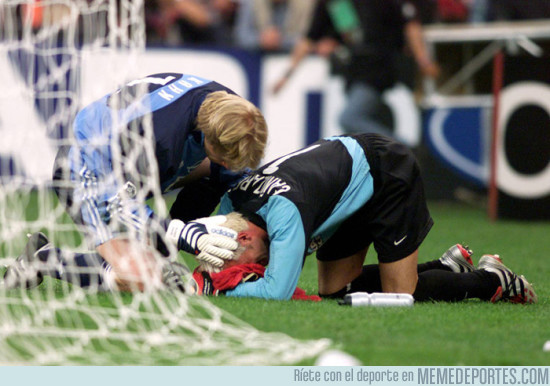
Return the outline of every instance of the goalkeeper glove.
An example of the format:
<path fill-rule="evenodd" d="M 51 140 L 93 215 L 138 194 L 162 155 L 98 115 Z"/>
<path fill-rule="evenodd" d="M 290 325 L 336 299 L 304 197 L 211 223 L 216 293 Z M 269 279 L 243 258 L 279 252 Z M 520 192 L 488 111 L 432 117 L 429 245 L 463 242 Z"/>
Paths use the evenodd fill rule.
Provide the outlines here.
<path fill-rule="evenodd" d="M 231 260 L 234 256 L 234 252 L 238 247 L 237 237 L 238 233 L 232 229 L 219 225 L 226 221 L 226 216 L 213 216 L 192 221 L 186 224 L 179 220 L 172 220 L 168 226 L 167 235 L 168 240 L 177 245 L 178 249 L 196 255 L 196 259 L 200 262 L 208 263 L 216 267 L 221 268 L 224 264 L 225 260 Z"/>

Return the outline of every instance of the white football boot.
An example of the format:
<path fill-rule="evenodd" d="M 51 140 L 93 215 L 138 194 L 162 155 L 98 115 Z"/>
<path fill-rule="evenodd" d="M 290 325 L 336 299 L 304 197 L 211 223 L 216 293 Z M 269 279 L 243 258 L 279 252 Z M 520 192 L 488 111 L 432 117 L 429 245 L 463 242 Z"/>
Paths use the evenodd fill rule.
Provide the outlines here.
<path fill-rule="evenodd" d="M 500 280 L 501 284 L 491 299 L 491 302 L 504 301 L 508 301 L 512 303 L 537 303 L 537 297 L 531 284 L 522 276 L 517 275 L 504 265 L 498 255 L 482 255 L 477 268 L 497 274 Z"/>
<path fill-rule="evenodd" d="M 450 268 L 453 272 L 458 273 L 471 272 L 475 270 L 471 257 L 473 254 L 472 250 L 468 246 L 464 246 L 460 244 L 456 244 L 451 247 L 443 254 L 439 260 L 443 264 Z"/>

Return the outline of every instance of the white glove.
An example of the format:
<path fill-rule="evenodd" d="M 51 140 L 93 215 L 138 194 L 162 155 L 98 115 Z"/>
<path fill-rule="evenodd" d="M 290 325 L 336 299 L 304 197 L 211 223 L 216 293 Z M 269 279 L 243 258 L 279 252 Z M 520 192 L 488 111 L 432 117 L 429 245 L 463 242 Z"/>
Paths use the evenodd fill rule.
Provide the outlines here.
<path fill-rule="evenodd" d="M 232 229 L 219 225 L 226 221 L 226 216 L 219 216 L 207 217 L 192 221 L 186 224 L 179 220 L 172 220 L 169 224 L 167 232 L 167 239 L 177 245 L 178 249 L 194 254 L 199 262 L 207 263 L 219 268 L 223 266 L 226 260 L 232 260 L 234 257 L 234 251 L 240 246 L 236 240 L 238 233 Z"/>

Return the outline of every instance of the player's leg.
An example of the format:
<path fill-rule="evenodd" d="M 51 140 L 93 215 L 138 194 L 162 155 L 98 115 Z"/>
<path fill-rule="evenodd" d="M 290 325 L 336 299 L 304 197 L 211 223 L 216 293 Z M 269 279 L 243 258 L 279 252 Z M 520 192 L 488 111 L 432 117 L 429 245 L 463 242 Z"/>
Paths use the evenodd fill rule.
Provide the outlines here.
<path fill-rule="evenodd" d="M 4 276 L 3 288 L 7 289 L 22 288 L 34 288 L 42 283 L 44 276 L 49 276 L 85 288 L 96 291 L 107 291 L 111 290 L 124 291 L 130 291 L 144 288 L 138 285 L 132 284 L 118 278 L 109 263 L 102 258 L 100 254 L 95 252 L 83 253 L 64 251 L 53 246 L 44 234 L 39 232 L 30 236 L 25 249 L 15 262 L 9 266 Z M 174 290 L 185 292 L 186 289 L 181 277 L 188 272 L 187 268 L 177 263 L 170 263 L 162 261 L 161 280 L 163 285 Z"/>
<path fill-rule="evenodd" d="M 372 238 L 377 251 L 380 264 L 381 289 L 407 288 L 414 280 L 413 263 L 416 259 L 412 251 L 416 251 L 432 225 L 424 196 L 423 187 L 418 166 L 409 149 L 392 141 L 378 137 L 362 136 L 367 144 L 367 154 L 375 153 L 375 157 L 369 157 L 376 186 L 375 194 L 365 207 L 372 216 L 367 229 Z M 452 248 L 437 261 L 425 264 L 420 269 L 414 295 L 416 301 L 431 300 L 441 300 L 454 301 L 472 297 L 488 300 L 494 299 L 499 287 L 508 289 L 504 298 L 528 302 L 536 298 L 532 289 L 524 279 L 516 275 L 505 267 L 487 263 L 484 269 L 472 271 L 471 252 L 464 248 Z M 400 287 L 399 282 L 404 280 L 405 284 Z M 395 266 L 387 264 L 397 262 Z M 437 269 L 438 264 L 443 269 Z M 355 281 L 361 278 L 361 274 Z"/>
<path fill-rule="evenodd" d="M 97 285 L 100 290 L 107 286 L 112 287 L 113 280 L 105 280 L 111 277 L 112 268 L 98 252 L 80 253 L 71 253 L 51 246 L 42 250 L 37 256 L 43 261 L 53 262 L 54 270 L 48 270 L 45 274 L 52 277 L 70 282 L 83 287 Z M 59 150 L 55 160 L 52 180 L 54 190 L 60 202 L 79 229 L 85 234 L 90 229 L 85 225 L 80 207 L 76 205 L 75 188 L 78 183 L 76 170 L 80 168 L 79 159 L 76 155 L 76 149 L 69 146 L 63 146 Z"/>
<path fill-rule="evenodd" d="M 444 270 L 451 272 L 473 272 L 475 268 L 472 263 L 471 257 L 473 253 L 470 249 L 459 244 L 455 244 L 445 251 L 439 259 L 423 263 L 417 264 L 417 271 L 419 274 L 426 271 L 435 269 Z M 380 269 L 378 264 L 370 264 L 362 267 L 361 274 L 349 284 L 349 292 L 382 292 L 382 287 L 380 277 Z"/>
<path fill-rule="evenodd" d="M 419 167 L 414 156 L 409 148 L 388 138 L 371 135 L 358 136 L 358 141 L 364 145 L 374 181 L 374 195 L 354 216 L 360 216 L 363 220 L 362 229 L 371 239 L 377 252 L 379 264 L 380 285 L 382 292 L 400 292 L 412 294 L 415 290 L 418 278 L 418 249 L 430 230 L 433 223 L 427 206 Z"/>
<path fill-rule="evenodd" d="M 456 266 L 454 271 L 439 260 L 433 261 L 434 265 L 438 262 L 441 268 L 433 267 L 419 272 L 417 285 L 413 294 L 416 301 L 458 301 L 475 298 L 493 302 L 502 300 L 520 303 L 529 303 L 536 302 L 537 298 L 532 287 L 523 276 L 516 275 L 491 255 L 484 255 L 480 261 L 479 270 L 461 271 Z M 361 274 L 346 286 L 348 293 L 364 291 L 365 292 L 382 292 L 382 286 L 380 276 L 380 269 L 378 265 L 368 265 L 363 267 Z"/>
<path fill-rule="evenodd" d="M 363 221 L 361 228 L 373 241 L 378 255 L 379 267 L 369 266 L 363 267 L 362 271 L 348 286 L 351 291 L 365 290 L 370 293 L 380 291 L 413 293 L 417 291 L 421 292 L 428 282 L 421 281 L 419 271 L 451 273 L 444 270 L 449 268 L 443 263 L 454 262 L 459 258 L 458 253 L 464 257 L 460 248 L 452 248 L 444 254 L 440 260 L 418 266 L 418 248 L 426 236 L 433 223 L 427 207 L 419 167 L 409 148 L 386 138 L 366 135 L 358 137 L 359 143 L 364 143 L 375 184 L 375 192 L 370 201 L 354 216 L 358 224 Z M 437 273 L 430 276 L 437 277 Z"/>
<path fill-rule="evenodd" d="M 53 183 L 55 191 L 60 201 L 77 226 L 83 231 L 96 247 L 96 251 L 100 259 L 87 259 L 93 265 L 102 258 L 108 263 L 110 282 L 114 281 L 119 289 L 128 290 L 143 290 L 146 284 L 156 288 L 161 284 L 162 272 L 159 256 L 142 243 L 137 241 L 133 242 L 118 236 L 118 229 L 112 229 L 111 223 L 102 222 L 104 217 L 108 217 L 99 207 L 96 200 L 90 200 L 83 202 L 77 198 L 84 196 L 95 197 L 94 182 L 87 179 L 80 172 L 85 166 L 77 148 L 71 147 L 65 147 L 60 149 L 56 158 L 53 176 Z M 71 255 L 60 253 L 60 256 Z M 93 252 L 87 256 L 94 256 Z"/>
<path fill-rule="evenodd" d="M 89 287 L 97 285 L 99 289 L 111 289 L 113 280 L 108 279 L 111 275 L 111 268 L 98 252 L 76 253 L 64 251 L 51 245 L 38 253 L 38 257 L 43 261 L 53 261 L 60 268 L 52 272 L 46 273 L 50 276 L 84 287 Z M 69 146 L 61 146 L 55 160 L 52 180 L 54 190 L 59 200 L 77 227 L 86 235 L 87 230 L 80 207 L 75 204 L 75 187 L 78 183 L 76 170 L 80 168 L 79 157 L 75 156 L 77 150 Z"/>
<path fill-rule="evenodd" d="M 8 289 L 23 287 L 32 288 L 41 284 L 44 276 L 48 276 L 66 281 L 78 286 L 100 290 L 110 289 L 108 275 L 110 268 L 98 253 L 75 253 L 64 251 L 54 247 L 42 232 L 31 234 L 24 250 L 15 263 L 8 267 L 4 277 L 4 287 Z"/>
<path fill-rule="evenodd" d="M 495 293 L 500 284 L 498 276 L 489 272 L 481 270 L 477 270 L 472 272 L 458 273 L 445 270 L 435 269 L 420 273 L 417 287 L 413 295 L 416 301 L 459 301 L 471 298 L 477 298 L 483 300 L 490 300 Z"/>
<path fill-rule="evenodd" d="M 458 301 L 470 298 L 478 298 L 482 300 L 491 300 L 501 286 L 501 282 L 496 274 L 480 270 L 469 272 L 458 273 L 445 269 L 430 269 L 418 273 L 418 281 L 414 289 L 413 295 L 416 301 Z M 378 264 L 368 265 L 363 267 L 360 275 L 353 280 L 346 286 L 346 293 L 359 292 L 382 292 L 381 270 Z M 401 289 L 397 290 L 392 289 L 390 292 L 401 292 Z"/>
<path fill-rule="evenodd" d="M 382 292 L 395 293 L 404 293 L 413 294 L 417 286 L 418 278 L 417 268 L 418 262 L 418 249 L 403 259 L 387 263 L 380 262 L 380 277 L 382 289 Z"/>
<path fill-rule="evenodd" d="M 368 202 L 342 223 L 338 229 L 317 253 L 317 259 L 322 262 L 342 260 L 353 256 L 364 250 L 358 257 L 350 259 L 355 265 L 351 268 L 355 278 L 351 281 L 346 283 L 336 282 L 340 285 L 344 284 L 339 290 L 331 293 L 335 295 L 348 291 L 345 287 L 357 279 L 363 280 L 364 287 L 378 290 L 402 290 L 413 292 L 417 274 L 417 250 L 433 223 L 429 214 L 425 201 L 417 163 L 409 149 L 389 138 L 370 134 L 353 136 L 365 150 L 370 167 L 370 173 L 374 181 L 374 194 Z M 361 262 L 368 247 L 373 241 L 380 263 L 384 264 L 384 274 L 374 275 L 371 283 L 368 275 L 364 275 L 363 267 L 357 267 L 357 262 Z M 391 279 L 392 274 L 397 275 L 395 280 Z M 381 278 L 387 282 L 382 284 Z"/>
<path fill-rule="evenodd" d="M 382 263 L 374 269 L 365 271 L 363 265 L 368 248 L 364 249 L 348 257 L 335 260 L 318 260 L 318 281 L 319 295 L 323 297 L 341 297 L 347 293 L 359 291 L 372 292 L 386 292 L 413 293 L 416 287 L 418 277 L 417 270 L 417 261 L 418 251 L 416 251 L 405 259 L 390 263 Z"/>
<path fill-rule="evenodd" d="M 333 298 L 341 298 L 349 291 L 348 287 L 351 282 L 361 275 L 364 263 L 369 247 L 372 243 L 370 236 L 365 230 L 365 225 L 363 213 L 359 213 L 353 215 L 342 223 L 335 233 L 319 248 L 316 254 L 318 265 L 318 272 L 319 294 L 322 297 Z"/>
<path fill-rule="evenodd" d="M 324 297 L 343 297 L 346 293 L 359 292 L 395 292 L 412 293 L 416 301 L 458 301 L 470 298 L 478 298 L 482 300 L 492 300 L 503 285 L 497 274 L 484 270 L 476 270 L 472 272 L 457 273 L 446 269 L 431 269 L 419 273 L 413 263 L 417 260 L 416 253 L 395 263 L 385 263 L 369 265 L 357 268 L 364 258 L 362 254 L 331 262 L 318 262 L 319 272 L 319 294 Z M 519 287 L 527 281 L 519 279 L 515 275 L 516 280 L 508 279 Z M 529 285 L 524 285 L 520 288 L 526 288 L 528 294 L 533 291 Z M 387 286 L 383 287 L 382 277 L 385 273 Z M 344 278 L 348 278 L 356 275 L 353 280 L 346 282 Z M 529 298 L 526 294 L 523 298 Z"/>
<path fill-rule="evenodd" d="M 345 289 L 343 295 L 347 292 L 346 286 L 361 274 L 363 265 L 368 248 L 364 248 L 364 249 L 348 257 L 336 260 L 330 260 L 326 261 L 318 260 L 318 291 L 321 297 L 340 297 L 335 295 L 337 295 Z"/>
<path fill-rule="evenodd" d="M 501 300 L 519 303 L 533 303 L 537 301 L 537 297 L 531 284 L 522 276 L 517 275 L 504 265 L 497 255 L 484 255 L 480 260 L 477 271 L 473 266 L 471 259 L 467 260 L 465 255 L 472 252 L 468 250 L 463 250 L 459 253 L 452 254 L 448 253 L 443 255 L 440 261 L 446 264 L 447 270 L 435 269 L 425 271 L 419 275 L 419 284 L 415 293 L 416 301 L 429 300 L 458 301 L 469 298 L 476 298 L 493 302 Z"/>

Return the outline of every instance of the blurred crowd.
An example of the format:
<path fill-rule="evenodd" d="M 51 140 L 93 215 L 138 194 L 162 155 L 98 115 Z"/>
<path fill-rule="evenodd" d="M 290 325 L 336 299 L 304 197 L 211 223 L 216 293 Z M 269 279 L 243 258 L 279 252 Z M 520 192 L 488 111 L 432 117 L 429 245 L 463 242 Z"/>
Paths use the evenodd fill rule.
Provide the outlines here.
<path fill-rule="evenodd" d="M 151 45 L 201 45 L 235 47 L 251 50 L 272 51 L 290 51 L 295 44 L 309 28 L 315 6 L 320 0 L 146 0 L 145 5 L 145 15 L 147 43 Z M 543 19 L 550 19 L 550 0 L 401 0 L 414 3 L 423 24 L 446 23 L 479 23 L 505 20 L 509 21 Z M 35 0 L 18 6 L 18 11 L 24 19 L 31 22 L 33 27 L 38 28 L 44 21 L 59 22 L 69 9 L 66 5 Z M 3 16 L 0 11 L 0 23 Z"/>
<path fill-rule="evenodd" d="M 289 51 L 308 28 L 314 6 L 317 0 L 147 0 L 146 5 L 147 44 L 174 45 L 197 45 L 226 46 L 265 51 Z M 542 0 L 412 0 L 418 9 L 423 23 L 476 23 L 507 20 L 521 20 L 550 18 L 550 1 Z"/>

